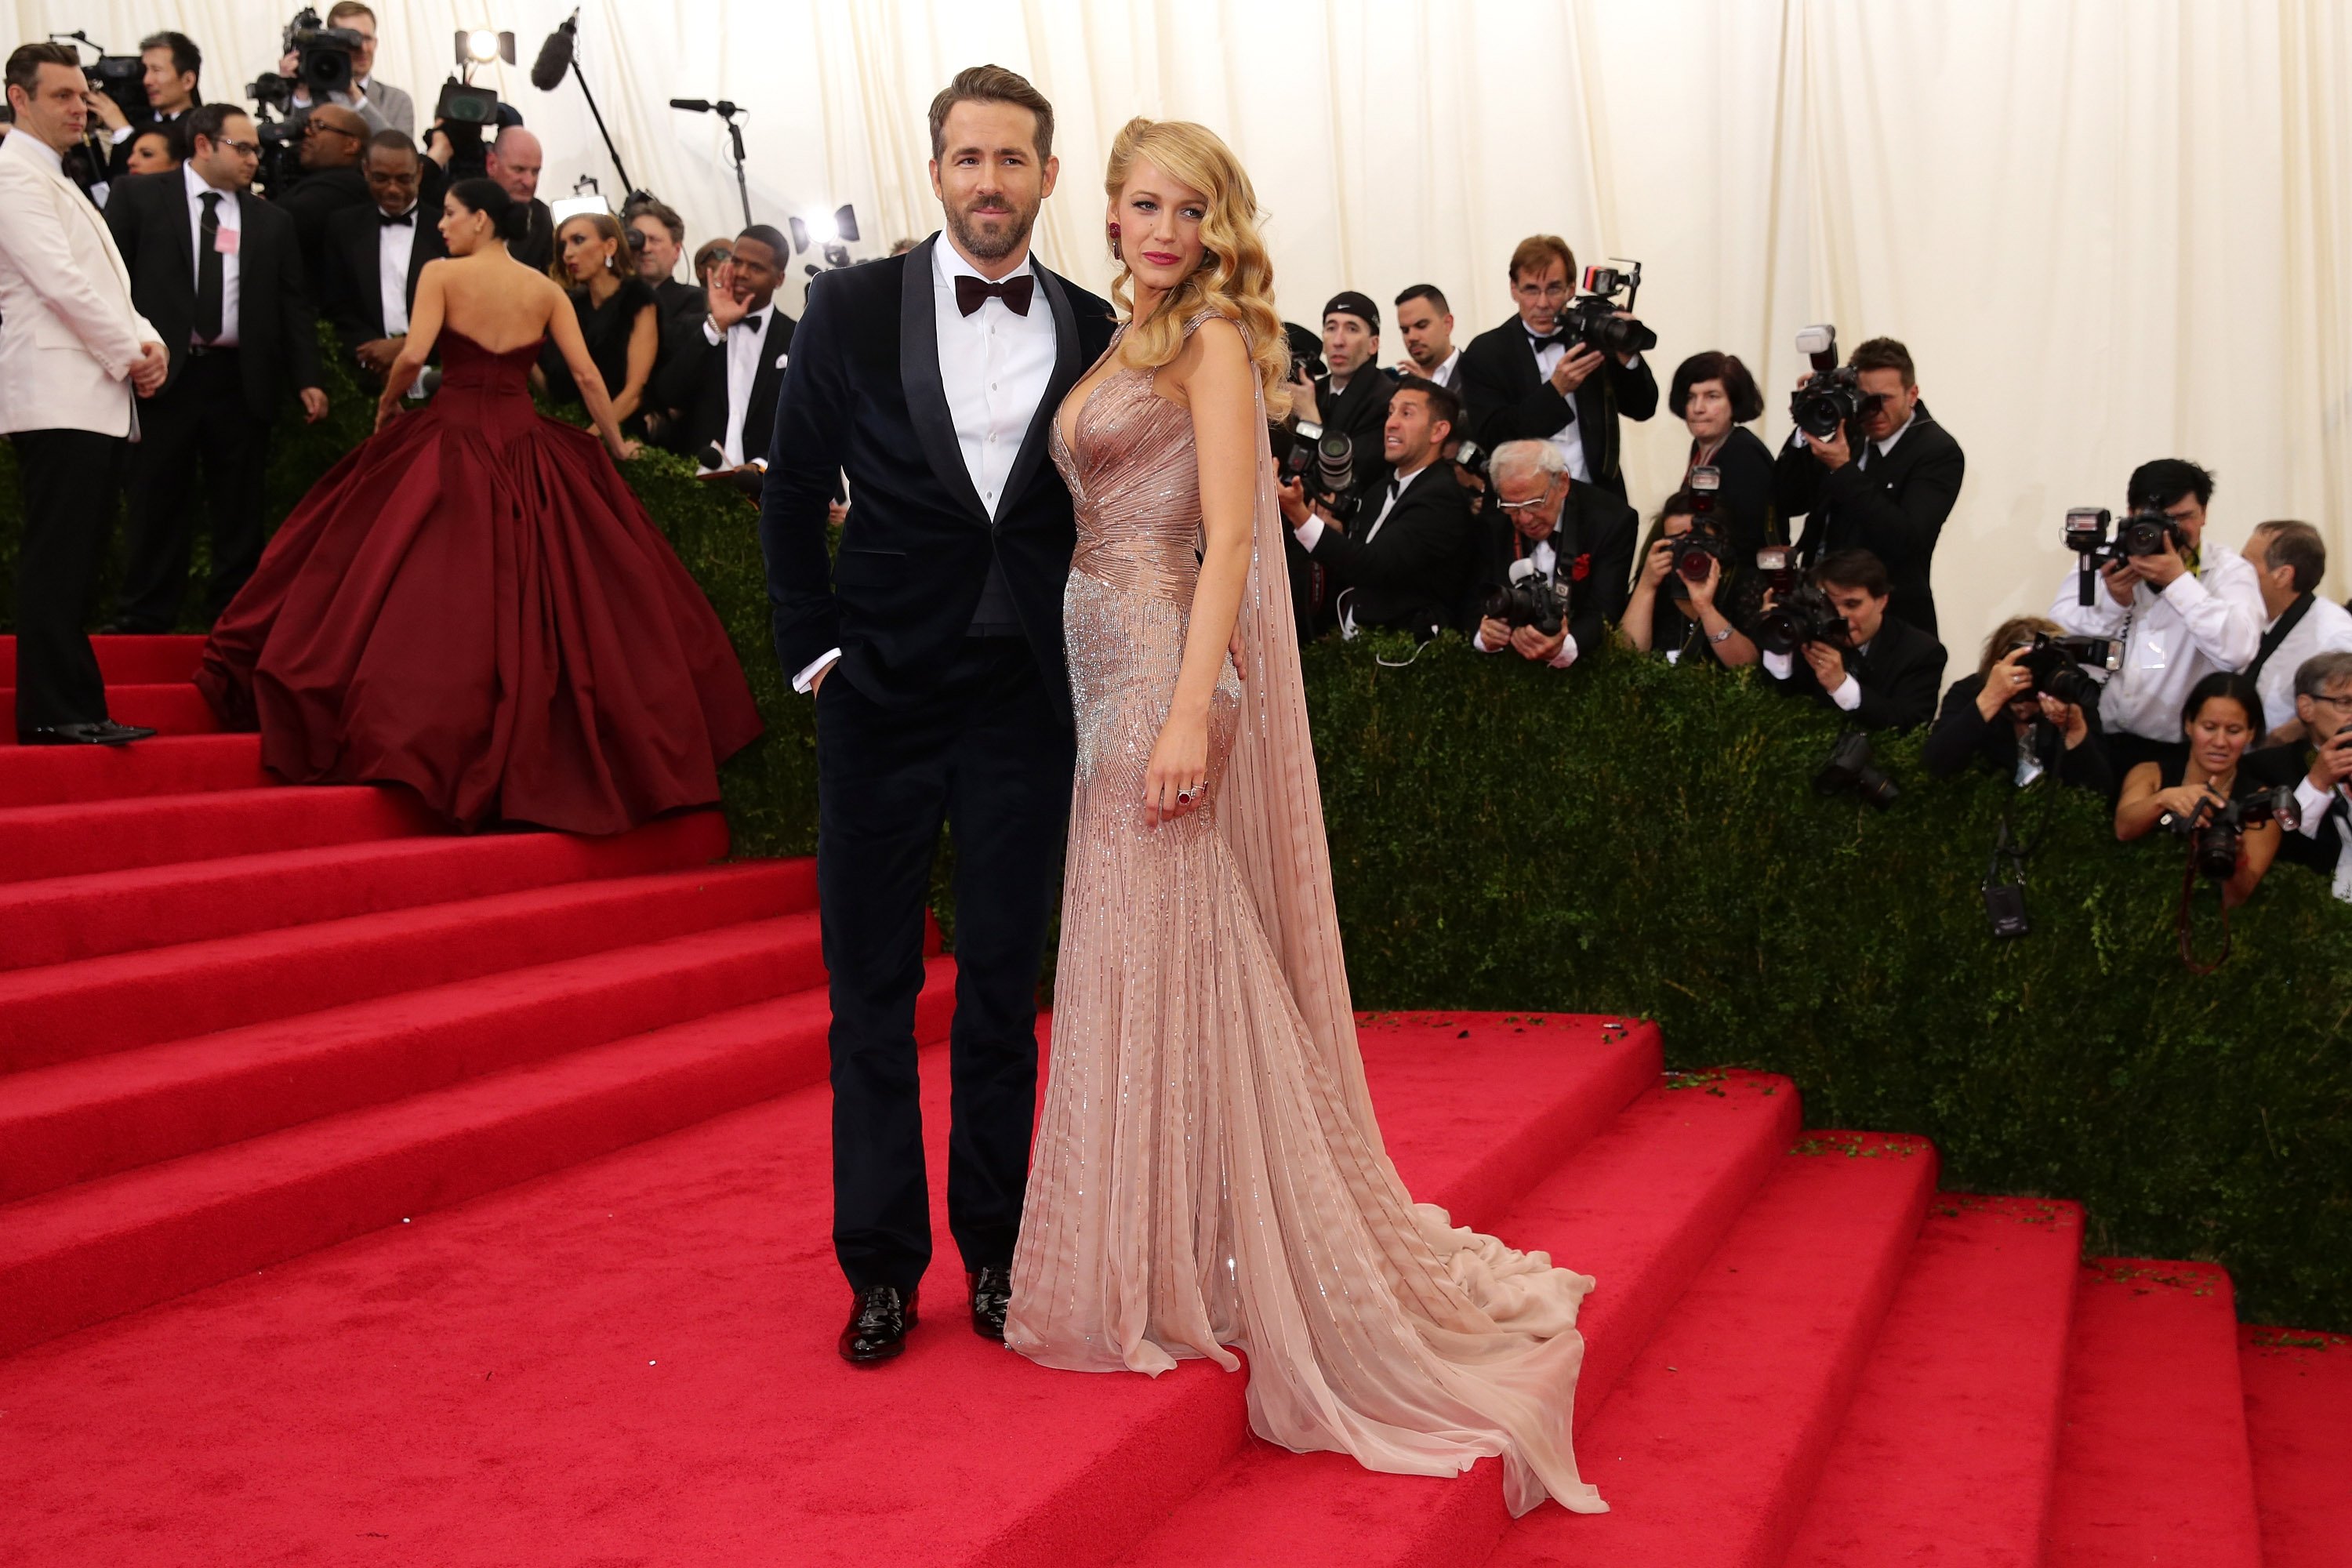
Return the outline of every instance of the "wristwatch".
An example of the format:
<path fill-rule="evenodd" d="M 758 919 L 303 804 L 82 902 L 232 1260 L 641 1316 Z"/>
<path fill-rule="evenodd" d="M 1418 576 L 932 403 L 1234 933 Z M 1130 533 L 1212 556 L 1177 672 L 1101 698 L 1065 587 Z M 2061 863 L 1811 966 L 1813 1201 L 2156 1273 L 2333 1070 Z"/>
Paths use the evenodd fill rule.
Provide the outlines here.
<path fill-rule="evenodd" d="M 1732 634 L 1735 628 L 1727 625 L 1720 631 L 1707 634 L 1710 644 L 1720 644 L 1727 640 Z"/>

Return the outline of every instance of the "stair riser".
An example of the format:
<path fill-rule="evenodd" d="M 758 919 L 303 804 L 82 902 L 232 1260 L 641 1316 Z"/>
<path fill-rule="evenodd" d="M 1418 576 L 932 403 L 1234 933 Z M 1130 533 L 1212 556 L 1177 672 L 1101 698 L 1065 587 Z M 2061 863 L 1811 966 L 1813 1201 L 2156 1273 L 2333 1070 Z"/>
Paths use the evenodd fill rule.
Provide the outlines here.
<path fill-rule="evenodd" d="M 443 832 L 404 792 L 353 785 L 175 796 L 87 805 L 26 808 L 0 815 L 0 883 L 11 883 Z"/>
<path fill-rule="evenodd" d="M 258 736 L 245 734 L 161 739 L 126 747 L 0 747 L 0 809 L 274 787 L 279 783 L 260 765 Z"/>
<path fill-rule="evenodd" d="M 121 723 L 149 728 L 165 735 L 190 735 L 219 732 L 224 727 L 194 686 L 184 683 L 110 686 L 107 692 L 108 717 Z M 0 712 L 15 712 L 15 689 L 0 688 Z M 13 723 L 0 725 L 0 744 L 12 744 L 16 741 Z"/>
<path fill-rule="evenodd" d="M 803 910 L 814 905 L 813 870 L 802 861 L 715 870 L 705 879 L 677 879 L 653 889 L 618 882 L 584 885 L 576 894 L 515 910 L 496 900 L 365 919 L 352 932 L 314 926 L 152 955 L 135 954 L 15 976 L 0 987 L 0 1072 L 16 1071 L 227 1029 L 425 987 Z"/>
<path fill-rule="evenodd" d="M 104 682 L 110 686 L 191 681 L 199 667 L 205 638 L 199 635 L 101 635 L 90 638 Z M 0 688 L 13 688 L 16 683 L 16 648 L 14 636 L 0 636 Z"/>
<path fill-rule="evenodd" d="M 256 1060 L 195 1081 L 169 1081 L 50 1115 L 10 1116 L 5 1084 L 0 1084 L 0 1204 L 236 1142 L 317 1119 L 420 1093 L 636 1033 L 824 984 L 816 921 L 805 917 L 781 925 L 771 942 L 708 957 L 683 953 L 672 969 L 599 982 L 592 975 L 567 975 L 561 985 L 519 991 L 449 1018 L 404 1017 L 382 1033 L 341 1041 L 331 1052 Z"/>
<path fill-rule="evenodd" d="M 0 888 L 0 971 L 22 969 L 597 879 L 679 869 L 724 858 L 728 845 L 724 817 L 701 812 L 605 840 L 548 834 L 414 839 L 351 847 L 348 853 L 291 858 L 271 855 Z"/>
<path fill-rule="evenodd" d="M 685 1060 L 656 1077 L 638 1077 L 526 1115 L 438 1137 L 425 1135 L 392 1151 L 268 1188 L 235 1194 L 205 1207 L 134 1229 L 85 1238 L 79 1244 L 0 1268 L 0 1354 L 378 1229 L 570 1166 L 813 1083 L 826 1072 L 828 1053 L 821 1008 L 809 1024 L 784 1036 Z M 928 1042 L 945 1037 L 953 1005 L 949 986 L 928 987 L 918 1010 L 918 1037 Z"/>

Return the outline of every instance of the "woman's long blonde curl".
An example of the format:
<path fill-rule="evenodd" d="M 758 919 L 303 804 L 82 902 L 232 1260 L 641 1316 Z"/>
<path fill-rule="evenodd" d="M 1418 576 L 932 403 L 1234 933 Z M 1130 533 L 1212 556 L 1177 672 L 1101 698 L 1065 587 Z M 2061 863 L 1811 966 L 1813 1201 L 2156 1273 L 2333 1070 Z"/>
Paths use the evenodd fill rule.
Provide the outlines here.
<path fill-rule="evenodd" d="M 1106 174 L 1105 192 L 1115 207 L 1138 160 L 1145 160 L 1208 198 L 1200 231 L 1207 262 L 1164 299 L 1150 319 L 1132 322 L 1121 347 L 1125 361 L 1138 369 L 1169 364 L 1183 349 L 1184 323 L 1204 308 L 1240 326 L 1260 379 L 1270 419 L 1288 412 L 1289 351 L 1286 333 L 1273 301 L 1273 268 L 1258 230 L 1260 216 L 1250 180 L 1231 151 L 1213 131 L 1194 122 L 1137 118 L 1129 121 L 1115 137 Z M 1131 273 L 1121 258 L 1111 296 L 1122 313 L 1132 315 Z"/>

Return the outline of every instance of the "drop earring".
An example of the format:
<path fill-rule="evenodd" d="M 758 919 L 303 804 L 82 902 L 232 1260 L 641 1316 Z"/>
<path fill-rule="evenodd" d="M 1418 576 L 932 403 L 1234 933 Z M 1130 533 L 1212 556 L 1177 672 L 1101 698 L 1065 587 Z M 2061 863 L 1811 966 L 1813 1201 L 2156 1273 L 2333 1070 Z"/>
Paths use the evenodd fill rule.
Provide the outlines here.
<path fill-rule="evenodd" d="M 1123 261 L 1119 245 L 1120 232 L 1120 226 L 1115 222 L 1108 226 L 1107 235 L 1110 257 L 1115 261 Z"/>

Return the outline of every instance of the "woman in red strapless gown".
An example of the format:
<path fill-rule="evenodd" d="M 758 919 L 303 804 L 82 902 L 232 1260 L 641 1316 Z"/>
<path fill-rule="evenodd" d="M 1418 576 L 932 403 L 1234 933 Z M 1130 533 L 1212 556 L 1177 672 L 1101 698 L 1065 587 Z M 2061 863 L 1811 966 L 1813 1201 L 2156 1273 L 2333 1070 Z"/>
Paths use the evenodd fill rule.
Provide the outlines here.
<path fill-rule="evenodd" d="M 536 415 L 525 379 L 545 335 L 588 364 L 571 305 L 555 284 L 509 259 L 498 227 L 515 217 L 488 180 L 453 186 L 442 221 L 455 259 L 430 263 L 421 278 L 411 335 L 388 384 L 378 433 L 336 465 L 290 514 L 207 642 L 196 682 L 227 724 L 261 732 L 264 764 L 293 784 L 375 782 L 404 784 L 462 829 L 512 822 L 588 834 L 615 834 L 667 811 L 718 801 L 718 763 L 758 736 L 761 722 L 719 619 L 593 435 Z M 389 416 L 438 338 L 444 364 L 441 389 L 422 411 Z M 592 409 L 613 451 L 629 456 L 601 395 Z M 509 348 L 492 353 L 454 323 Z"/>

